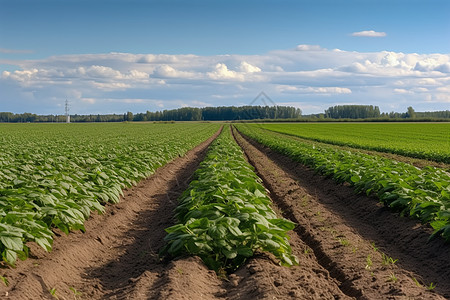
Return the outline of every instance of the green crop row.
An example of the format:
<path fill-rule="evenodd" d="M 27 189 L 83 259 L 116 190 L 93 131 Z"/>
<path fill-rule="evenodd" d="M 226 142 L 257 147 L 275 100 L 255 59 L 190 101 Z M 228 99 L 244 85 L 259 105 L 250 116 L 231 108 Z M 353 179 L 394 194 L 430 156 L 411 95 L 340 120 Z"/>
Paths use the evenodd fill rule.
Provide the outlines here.
<path fill-rule="evenodd" d="M 432 236 L 442 235 L 445 240 L 450 241 L 450 174 L 440 168 L 428 167 L 420 169 L 408 164 L 362 153 L 340 150 L 330 146 L 318 146 L 307 143 L 303 143 L 293 137 L 265 130 L 254 126 L 242 125 L 235 125 L 240 132 L 262 144 L 305 165 L 310 166 L 324 175 L 331 176 L 339 183 L 347 182 L 354 186 L 357 192 L 364 192 L 377 195 L 384 204 L 395 210 L 419 219 L 425 223 L 429 223 L 435 230 Z"/>
<path fill-rule="evenodd" d="M 397 154 L 405 156 L 431 160 L 439 162 L 450 163 L 450 123 L 390 123 L 386 124 L 380 123 L 367 123 L 321 124 L 290 123 L 288 124 L 261 124 L 256 126 L 269 130 L 299 137 L 325 143 L 356 148 Z"/>
<path fill-rule="evenodd" d="M 207 156 L 194 175 L 194 179 L 179 200 L 179 205 L 175 210 L 178 224 L 166 229 L 168 234 L 165 239 L 167 243 L 160 253 L 175 256 L 186 254 L 199 255 L 208 267 L 218 272 L 235 269 L 258 250 L 271 252 L 285 265 L 297 264 L 297 258 L 291 254 L 291 248 L 288 241 L 287 231 L 292 230 L 296 225 L 290 221 L 278 218 L 270 206 L 271 202 L 261 182 L 245 159 L 242 151 L 233 139 L 228 126 L 213 143 L 208 151 Z"/>
<path fill-rule="evenodd" d="M 24 260 L 28 255 L 28 247 L 24 244 L 29 241 L 35 242 L 47 251 L 51 249 L 53 237 L 52 227 L 56 227 L 66 233 L 72 230 L 84 229 L 84 222 L 92 211 L 103 212 L 105 202 L 117 202 L 124 188 L 134 185 L 140 180 L 150 175 L 159 167 L 176 157 L 181 155 L 210 136 L 219 129 L 219 125 L 211 124 L 2 124 L 0 130 L 0 252 L 4 261 L 13 265 L 18 257 Z"/>

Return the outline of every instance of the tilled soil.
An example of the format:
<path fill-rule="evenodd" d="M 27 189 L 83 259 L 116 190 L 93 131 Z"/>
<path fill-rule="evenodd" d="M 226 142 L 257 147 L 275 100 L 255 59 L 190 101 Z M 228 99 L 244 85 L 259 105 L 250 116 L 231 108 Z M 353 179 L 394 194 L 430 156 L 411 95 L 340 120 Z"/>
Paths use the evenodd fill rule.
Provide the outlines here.
<path fill-rule="evenodd" d="M 293 251 L 299 258 L 301 265 L 289 268 L 280 266 L 270 254 L 259 253 L 233 274 L 224 279 L 207 269 L 198 257 L 188 257 L 170 261 L 161 261 L 157 253 L 164 244 L 165 228 L 173 224 L 173 211 L 177 204 L 177 199 L 187 187 L 193 173 L 203 159 L 214 136 L 186 154 L 156 171 L 154 175 L 128 190 L 119 204 L 107 206 L 105 214 L 92 216 L 86 223 L 86 233 L 74 232 L 68 236 L 61 234 L 55 239 L 53 252 L 47 253 L 31 243 L 31 258 L 18 264 L 15 269 L 3 267 L 0 272 L 10 283 L 7 287 L 0 282 L 0 299 L 117 299 L 437 299 L 450 298 L 449 247 L 438 240 L 425 244 L 429 232 L 414 221 L 399 218 L 379 206 L 374 199 L 354 195 L 350 188 L 338 185 L 289 160 L 258 145 L 252 145 L 237 134 L 237 139 L 268 188 L 275 203 L 274 209 L 300 225 L 290 234 Z M 415 284 L 413 278 L 422 284 L 437 283 L 437 287 L 431 292 Z M 381 252 L 398 260 L 395 264 L 383 265 Z"/>

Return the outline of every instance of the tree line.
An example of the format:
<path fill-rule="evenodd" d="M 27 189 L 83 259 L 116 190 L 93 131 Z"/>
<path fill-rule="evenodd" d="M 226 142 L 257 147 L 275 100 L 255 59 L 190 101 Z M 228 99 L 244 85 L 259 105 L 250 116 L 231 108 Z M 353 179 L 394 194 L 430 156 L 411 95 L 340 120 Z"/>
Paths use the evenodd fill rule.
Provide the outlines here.
<path fill-rule="evenodd" d="M 407 108 L 407 112 L 399 112 L 381 113 L 378 106 L 368 105 L 339 105 L 330 107 L 324 111 L 324 113 L 302 116 L 302 111 L 298 108 L 286 106 L 245 106 L 239 107 L 231 106 L 196 108 L 188 107 L 170 110 L 140 113 L 134 114 L 131 111 L 123 114 L 70 115 L 71 122 L 113 122 L 136 121 L 217 121 L 260 120 L 320 121 L 321 120 L 364 120 L 364 119 L 377 121 L 404 120 L 443 120 L 450 119 L 450 110 L 429 112 L 416 112 L 411 106 Z M 0 112 L 0 122 L 22 123 L 31 122 L 66 122 L 66 115 L 38 115 L 30 113 L 16 114 L 9 112 Z"/>
<path fill-rule="evenodd" d="M 305 116 L 304 117 L 308 118 L 331 119 L 398 119 L 446 119 L 450 119 L 450 110 L 427 112 L 416 112 L 412 106 L 408 107 L 406 112 L 397 112 L 381 113 L 378 106 L 368 105 L 339 105 L 333 106 L 325 110 L 324 114 L 316 114 Z"/>
<path fill-rule="evenodd" d="M 244 106 L 240 107 L 230 106 L 224 106 L 220 107 L 214 107 L 196 108 L 188 107 L 170 110 L 140 113 L 135 114 L 128 112 L 123 114 L 89 115 L 70 115 L 71 122 L 112 122 L 135 121 L 215 121 L 238 120 L 269 119 L 293 119 L 300 118 L 302 113 L 300 109 L 294 107 L 284 106 Z M 38 115 L 29 113 L 15 114 L 8 112 L 0 112 L 0 122 L 11 122 L 15 123 L 22 122 L 65 122 L 66 119 L 65 115 Z"/>

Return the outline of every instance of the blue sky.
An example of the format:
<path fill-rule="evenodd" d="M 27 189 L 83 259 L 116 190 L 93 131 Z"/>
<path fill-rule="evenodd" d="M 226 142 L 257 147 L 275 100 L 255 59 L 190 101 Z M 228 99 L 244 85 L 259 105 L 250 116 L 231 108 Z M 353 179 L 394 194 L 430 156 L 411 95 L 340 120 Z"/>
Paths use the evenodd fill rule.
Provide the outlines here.
<path fill-rule="evenodd" d="M 332 104 L 378 104 L 382 111 L 405 111 L 410 104 L 419 111 L 450 109 L 450 1 L 444 0 L 386 0 L 246 1 L 184 1 L 174 0 L 158 1 L 118 0 L 76 1 L 0 0 L 0 111 L 27 112 L 42 114 L 61 114 L 66 97 L 70 100 L 73 114 L 140 112 L 191 106 L 241 105 L 249 103 L 263 90 L 278 104 L 300 107 L 306 113 L 320 113 Z"/>

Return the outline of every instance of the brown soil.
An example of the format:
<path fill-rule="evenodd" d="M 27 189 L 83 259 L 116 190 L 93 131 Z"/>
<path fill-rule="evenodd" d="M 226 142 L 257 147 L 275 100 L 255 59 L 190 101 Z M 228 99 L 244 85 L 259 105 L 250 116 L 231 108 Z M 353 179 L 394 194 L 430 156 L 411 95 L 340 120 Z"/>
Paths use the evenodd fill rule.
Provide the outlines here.
<path fill-rule="evenodd" d="M 351 187 L 337 184 L 330 179 L 317 175 L 314 171 L 237 134 L 237 140 L 271 193 L 272 198 L 282 210 L 285 217 L 299 224 L 295 231 L 312 251 L 307 253 L 315 256 L 320 265 L 326 269 L 333 278 L 337 280 L 343 292 L 358 299 L 441 299 L 450 298 L 450 246 L 439 239 L 426 243 L 431 230 L 411 219 L 402 218 L 383 207 L 374 199 L 361 195 L 356 195 Z M 383 255 L 398 260 L 395 264 L 383 264 Z M 420 285 L 429 286 L 432 281 L 437 287 L 431 291 Z"/>

